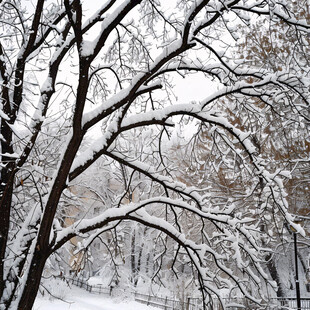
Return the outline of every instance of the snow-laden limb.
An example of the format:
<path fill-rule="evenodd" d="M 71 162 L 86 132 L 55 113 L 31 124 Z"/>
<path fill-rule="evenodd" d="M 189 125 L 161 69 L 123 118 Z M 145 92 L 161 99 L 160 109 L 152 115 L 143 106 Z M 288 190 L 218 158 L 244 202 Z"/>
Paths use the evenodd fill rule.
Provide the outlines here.
<path fill-rule="evenodd" d="M 115 109 L 127 103 L 129 97 L 133 96 L 135 92 L 138 92 L 140 87 L 145 83 L 149 84 L 151 80 L 158 75 L 164 73 L 164 71 L 161 73 L 161 68 L 167 63 L 172 60 L 174 56 L 182 53 L 189 49 L 195 45 L 191 42 L 190 38 L 188 43 L 186 39 L 190 36 L 188 32 L 191 27 L 191 22 L 195 17 L 203 8 L 208 1 L 203 1 L 197 6 L 192 5 L 192 12 L 189 14 L 187 22 L 185 22 L 185 27 L 184 33 L 182 38 L 174 41 L 164 48 L 160 55 L 156 57 L 152 63 L 150 64 L 147 72 L 138 74 L 132 78 L 130 87 L 120 92 L 116 95 L 111 98 L 108 102 L 104 102 L 101 106 L 92 111 L 87 113 L 83 118 L 83 127 L 88 128 L 96 123 L 100 120 L 104 118 L 108 113 L 111 113 L 110 109 L 113 107 Z M 99 37 L 95 46 L 99 44 Z M 103 34 L 100 34 L 101 37 Z"/>
<path fill-rule="evenodd" d="M 123 1 L 121 5 L 119 5 L 115 11 L 108 15 L 103 17 L 103 21 L 101 24 L 101 30 L 98 36 L 92 41 L 84 41 L 80 49 L 81 56 L 86 58 L 89 57 L 94 57 L 98 52 L 101 48 L 102 44 L 103 43 L 99 41 L 105 40 L 106 32 L 112 31 L 108 28 L 115 27 L 122 16 L 126 16 L 126 13 L 132 9 L 132 4 L 137 5 L 139 1 L 134 1 L 126 0 L 128 1 Z M 102 9 L 100 12 L 96 13 L 102 15 Z"/>
<path fill-rule="evenodd" d="M 102 104 L 91 111 L 87 112 L 83 115 L 82 123 L 82 127 L 85 131 L 112 113 L 116 110 L 122 107 L 130 101 L 132 101 L 132 95 L 135 91 L 136 93 L 134 97 L 138 97 L 140 95 L 151 91 L 157 89 L 161 88 L 161 82 L 157 81 L 147 86 L 141 85 L 136 91 L 137 85 L 133 83 L 131 86 L 120 91 Z M 140 80 L 145 76 L 141 74 L 135 78 L 138 82 Z"/>
<path fill-rule="evenodd" d="M 230 144 L 232 149 L 236 148 L 236 143 L 240 143 L 243 147 L 249 157 L 250 156 L 252 163 L 256 169 L 256 174 L 263 178 L 267 185 L 264 192 L 267 197 L 270 196 L 290 225 L 294 227 L 298 227 L 298 231 L 304 234 L 299 225 L 294 224 L 293 219 L 287 212 L 288 206 L 285 197 L 287 197 L 283 184 L 280 173 L 271 174 L 265 167 L 257 156 L 257 151 L 256 147 L 251 141 L 251 134 L 240 130 L 231 124 L 226 118 L 222 117 L 216 116 L 216 111 L 212 110 L 208 112 L 199 112 L 197 105 L 190 104 L 186 105 L 173 106 L 163 109 L 161 114 L 151 111 L 144 115 L 136 116 L 127 119 L 123 121 L 124 128 L 133 124 L 133 120 L 139 124 L 139 121 L 144 122 L 155 119 L 165 119 L 175 113 L 194 115 L 202 121 L 218 125 L 238 139 L 232 143 L 227 139 L 227 143 Z M 211 209 L 210 206 L 206 206 L 196 188 L 188 188 L 183 184 L 172 180 L 159 174 L 152 166 L 145 164 L 133 159 L 129 160 L 126 156 L 115 152 L 110 152 L 103 147 L 106 145 L 102 145 L 96 141 L 97 152 L 106 155 L 136 171 L 138 171 L 157 183 L 162 185 L 163 187 L 183 196 L 193 200 L 200 209 Z M 255 238 L 248 233 L 246 229 L 239 231 L 245 236 L 247 240 L 256 251 L 260 251 L 256 243 Z M 92 148 L 81 157 L 85 160 L 87 154 L 90 154 L 89 161 L 94 154 L 95 150 Z M 215 221 L 221 222 L 218 214 L 214 211 Z M 236 221 L 232 219 L 230 221 L 232 226 L 236 226 Z M 263 273 L 262 269 L 258 266 L 259 273 Z M 193 212 L 203 218 L 202 214 Z M 239 151 L 238 156 L 243 156 Z M 171 201 L 169 205 L 174 205 Z M 79 164 L 85 164 L 80 161 Z M 246 161 L 246 157 L 242 160 Z M 189 210 L 185 206 L 184 209 Z M 212 220 L 209 216 L 208 220 Z M 244 221 L 252 221 L 247 219 Z M 233 207 L 230 211 L 233 212 Z"/>
<path fill-rule="evenodd" d="M 183 105 L 176 105 L 159 110 L 133 116 L 125 117 L 122 122 L 122 128 L 115 127 L 116 123 L 114 125 L 110 125 L 104 137 L 94 143 L 95 147 L 93 151 L 91 147 L 87 152 L 91 155 L 84 154 L 82 160 L 77 160 L 74 164 L 72 171 L 76 169 L 80 165 L 86 162 L 91 161 L 94 154 L 98 153 L 100 149 L 105 149 L 107 145 L 106 142 L 113 134 L 117 134 L 117 129 L 120 132 L 136 127 L 142 126 L 146 124 L 156 124 L 156 121 L 163 121 L 174 115 L 178 115 L 187 114 L 195 117 L 201 106 L 192 104 L 187 106 Z M 291 88 L 295 89 L 295 76 L 288 73 L 281 73 L 277 74 L 268 74 L 260 75 L 260 79 L 256 82 L 249 84 L 247 80 L 238 81 L 232 86 L 222 87 L 219 91 L 215 92 L 204 100 L 201 104 L 202 108 L 206 107 L 215 101 L 229 94 L 242 94 L 250 97 L 254 96 L 271 98 L 270 101 L 276 96 L 274 88 L 270 88 L 270 92 L 264 88 L 275 86 L 279 88 L 279 91 L 286 89 L 290 90 Z M 121 91 L 110 99 L 106 101 L 100 106 L 92 111 L 86 113 L 83 117 L 83 121 L 82 125 L 85 130 L 89 128 L 114 111 L 128 103 L 128 101 L 137 85 L 133 82 L 131 86 Z M 140 87 L 141 91 L 137 91 L 143 93 L 161 86 L 158 82 L 153 85 Z M 145 75 L 141 73 L 135 77 L 134 81 L 141 81 L 145 79 Z M 171 66 L 167 68 L 163 68 L 158 74 L 163 73 L 177 67 Z M 238 75 L 243 71 L 238 70 Z M 250 76 L 254 73 L 248 72 Z M 245 76 L 248 73 L 244 72 Z"/>
<path fill-rule="evenodd" d="M 225 280 L 226 276 L 231 279 L 230 290 L 237 285 L 244 295 L 256 302 L 260 300 L 255 300 L 246 290 L 247 284 L 243 285 L 239 278 L 234 275 L 234 268 L 229 267 L 226 260 L 226 255 L 217 252 L 212 248 L 206 244 L 198 244 L 186 237 L 182 231 L 181 232 L 165 220 L 151 215 L 145 210 L 145 206 L 154 204 L 159 208 L 164 207 L 165 204 L 173 205 L 178 208 L 190 211 L 209 221 L 223 223 L 227 224 L 229 231 L 227 229 L 227 237 L 231 243 L 237 242 L 236 244 L 235 253 L 240 250 L 246 253 L 246 257 L 250 257 L 253 264 L 253 268 L 267 281 L 268 277 L 260 266 L 261 262 L 257 255 L 261 249 L 257 248 L 250 248 L 244 244 L 248 238 L 253 238 L 245 228 L 242 232 L 243 225 L 247 223 L 248 219 L 237 220 L 228 215 L 217 215 L 202 211 L 181 200 L 176 200 L 165 197 L 155 197 L 136 204 L 132 203 L 128 205 L 124 205 L 119 208 L 114 208 L 106 210 L 100 215 L 92 219 L 85 219 L 78 221 L 71 226 L 64 229 L 58 234 L 53 247 L 58 248 L 67 240 L 75 236 L 85 236 L 85 234 L 96 229 L 93 236 L 88 237 L 91 240 L 110 227 L 113 222 L 123 220 L 132 220 L 162 231 L 173 239 L 185 249 L 198 272 L 202 282 L 202 288 L 208 294 L 213 294 L 218 295 L 218 286 L 214 283 L 220 283 L 227 285 Z M 230 231 L 236 228 L 240 228 L 240 233 L 244 234 L 245 240 L 239 236 L 233 236 Z M 216 272 L 210 269 L 210 264 L 214 264 L 225 275 L 224 278 Z M 249 274 L 255 281 L 259 285 L 260 280 L 253 271 L 248 270 Z M 247 264 L 239 255 L 240 264 L 245 268 Z M 209 262 L 209 253 L 214 258 Z M 88 247 L 88 241 L 83 245 Z"/>
<path fill-rule="evenodd" d="M 129 87 L 121 91 L 110 99 L 105 102 L 100 106 L 83 116 L 83 127 L 88 128 L 92 126 L 105 117 L 111 113 L 111 111 L 121 107 L 129 101 L 130 102 L 137 96 L 136 93 L 139 93 L 140 87 L 143 93 L 147 91 L 147 87 L 143 86 L 144 83 L 149 82 L 150 77 L 159 70 L 162 66 L 176 55 L 181 53 L 187 49 L 191 47 L 183 44 L 182 40 L 177 40 L 164 49 L 160 56 L 157 57 L 151 65 L 148 72 L 140 73 L 133 77 Z M 158 87 L 159 85 L 158 81 L 157 83 Z"/>
<path fill-rule="evenodd" d="M 192 59 L 184 58 L 180 61 L 174 63 L 172 62 L 168 64 L 161 70 L 156 74 L 159 75 L 169 72 L 173 72 L 192 71 L 201 72 L 209 75 L 218 79 L 218 81 L 228 83 L 234 83 L 240 80 L 240 78 L 247 78 L 251 77 L 260 80 L 266 74 L 268 74 L 268 71 L 262 69 L 258 70 L 246 68 L 243 68 L 239 66 L 238 60 L 229 60 L 224 62 L 221 55 L 217 54 L 216 50 L 211 46 L 207 45 L 197 37 L 195 40 L 209 50 L 210 50 L 210 56 L 206 60 L 202 61 L 201 59 L 193 61 Z M 213 59 L 213 55 L 216 57 L 217 61 Z"/>
<path fill-rule="evenodd" d="M 265 78 L 261 81 L 254 84 L 255 88 L 250 87 L 246 82 L 241 82 L 231 87 L 224 88 L 211 96 L 200 104 L 186 104 L 170 106 L 157 111 L 150 111 L 142 114 L 126 117 L 122 122 L 120 127 L 116 127 L 113 123 L 108 127 L 107 134 L 94 143 L 95 148 L 91 147 L 74 162 L 71 172 L 74 176 L 74 170 L 78 170 L 80 166 L 91 163 L 96 158 L 103 154 L 109 155 L 108 149 L 109 145 L 107 142 L 112 136 L 129 129 L 146 125 L 159 124 L 174 115 L 190 115 L 202 121 L 220 126 L 236 137 L 238 142 L 243 146 L 256 168 L 257 174 L 262 176 L 270 188 L 274 201 L 276 201 L 282 213 L 285 214 L 287 209 L 287 203 L 285 200 L 286 194 L 279 176 L 275 175 L 271 177 L 269 173 L 257 158 L 257 150 L 255 146 L 251 141 L 251 133 L 243 132 L 239 129 L 231 124 L 226 118 L 218 116 L 215 109 L 204 113 L 204 108 L 216 99 L 221 97 L 229 93 L 236 93 L 243 92 L 249 95 L 257 95 L 262 93 L 258 88 L 268 84 L 279 84 L 278 79 L 273 75 Z M 130 165 L 141 172 L 146 172 L 152 174 L 149 167 L 139 167 L 131 161 Z M 287 220 L 291 221 L 293 219 L 288 216 Z M 118 155 L 111 153 L 112 157 Z M 119 157 L 120 161 L 126 159 Z M 231 148 L 235 148 L 234 143 Z"/>
<path fill-rule="evenodd" d="M 227 119 L 215 116 L 212 112 L 203 113 L 203 118 L 205 121 L 213 123 L 219 125 L 228 131 L 236 137 L 239 142 L 250 157 L 253 164 L 256 170 L 256 174 L 261 176 L 266 183 L 266 187 L 263 189 L 266 195 L 271 195 L 272 199 L 279 209 L 282 214 L 290 225 L 300 233 L 305 236 L 305 233 L 302 228 L 298 224 L 294 223 L 294 219 L 288 212 L 288 203 L 286 199 L 287 195 L 285 188 L 284 189 L 282 178 L 280 173 L 271 173 L 266 169 L 264 164 L 261 160 L 257 155 L 257 151 L 256 147 L 251 140 L 251 134 L 244 132 L 237 128 L 227 121 Z M 234 148 L 234 143 L 231 144 L 232 148 Z M 240 153 L 237 155 L 241 155 Z"/>
<path fill-rule="evenodd" d="M 255 303 L 260 303 L 260 300 L 253 298 L 252 294 L 247 291 L 247 286 L 242 283 L 239 278 L 234 275 L 234 270 L 223 263 L 222 262 L 223 257 L 216 252 L 206 244 L 198 244 L 188 239 L 171 225 L 162 219 L 159 219 L 149 214 L 143 210 L 140 210 L 128 217 L 144 224 L 160 230 L 166 233 L 169 237 L 173 239 L 184 248 L 191 259 L 199 275 L 201 283 L 201 290 L 206 293 L 204 301 L 204 304 L 211 299 L 213 295 L 217 296 L 221 302 L 222 306 L 226 308 L 219 293 L 219 287 L 215 284 L 219 282 L 219 286 L 224 285 L 228 285 L 224 278 L 228 277 L 232 281 L 228 290 L 232 290 L 236 285 L 244 295 Z M 213 263 L 224 275 L 218 275 L 216 271 L 211 270 L 205 263 L 205 257 L 211 254 Z"/>
<path fill-rule="evenodd" d="M 245 1 L 245 5 L 239 5 L 239 3 L 232 7 L 232 11 L 239 15 L 239 11 L 243 11 L 255 14 L 270 16 L 271 19 L 277 18 L 295 27 L 300 30 L 309 32 L 310 27 L 308 21 L 305 19 L 298 18 L 298 16 L 294 16 L 292 11 L 288 10 L 286 6 L 280 1 L 273 1 L 267 2 L 259 0 L 254 2 L 252 1 Z"/>
<path fill-rule="evenodd" d="M 233 218 L 232 215 L 220 214 L 217 212 L 204 212 L 199 207 L 195 207 L 183 200 L 179 199 L 172 199 L 168 197 L 155 197 L 144 200 L 140 203 L 127 205 L 118 208 L 109 209 L 105 211 L 100 215 L 91 219 L 82 219 L 78 221 L 71 226 L 64 229 L 57 236 L 55 240 L 56 247 L 59 248 L 59 244 L 63 243 L 65 239 L 71 238 L 70 236 L 78 235 L 92 230 L 106 225 L 106 223 L 117 220 L 119 218 L 126 219 L 126 216 L 131 213 L 143 208 L 148 205 L 153 204 L 164 204 L 173 205 L 177 207 L 191 212 L 192 213 L 210 221 L 215 221 L 233 227 L 237 226 L 237 223 L 242 224 L 247 224 L 253 220 L 245 218 L 238 220 Z M 181 183 L 173 183 L 174 187 L 178 188 Z M 243 234 L 248 237 L 250 236 L 245 230 Z M 255 246 L 255 242 L 251 244 Z"/>

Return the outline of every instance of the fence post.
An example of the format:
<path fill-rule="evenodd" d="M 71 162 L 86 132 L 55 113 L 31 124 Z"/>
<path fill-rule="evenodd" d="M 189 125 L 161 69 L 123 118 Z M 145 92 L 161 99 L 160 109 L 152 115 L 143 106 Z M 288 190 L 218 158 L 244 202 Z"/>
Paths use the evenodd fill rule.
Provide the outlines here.
<path fill-rule="evenodd" d="M 165 302 L 165 308 L 163 309 L 167 310 L 167 297 L 166 295 Z"/>
<path fill-rule="evenodd" d="M 190 308 L 190 297 L 187 298 L 187 303 L 186 310 L 189 310 Z"/>
<path fill-rule="evenodd" d="M 113 286 L 111 284 L 110 289 L 110 296 L 112 296 Z"/>

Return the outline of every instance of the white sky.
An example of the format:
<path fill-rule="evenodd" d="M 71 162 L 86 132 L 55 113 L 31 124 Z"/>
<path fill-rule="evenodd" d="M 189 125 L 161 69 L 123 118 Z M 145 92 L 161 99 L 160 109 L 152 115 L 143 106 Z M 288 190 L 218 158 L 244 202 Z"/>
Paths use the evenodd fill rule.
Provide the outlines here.
<path fill-rule="evenodd" d="M 209 80 L 200 73 L 196 73 L 195 75 L 192 75 L 185 78 L 174 76 L 175 84 L 175 94 L 177 95 L 179 103 L 187 103 L 191 101 L 199 101 L 205 98 L 213 92 L 218 86 L 216 83 Z"/>

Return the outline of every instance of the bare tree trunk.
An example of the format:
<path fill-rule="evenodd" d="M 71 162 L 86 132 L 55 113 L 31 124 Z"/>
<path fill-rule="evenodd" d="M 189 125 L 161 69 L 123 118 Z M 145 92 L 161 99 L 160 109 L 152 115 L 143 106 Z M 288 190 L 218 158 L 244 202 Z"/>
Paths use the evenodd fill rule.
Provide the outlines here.
<path fill-rule="evenodd" d="M 2 296 L 4 288 L 4 261 L 7 244 L 9 228 L 10 226 L 10 217 L 12 198 L 14 181 L 15 169 L 15 163 L 10 157 L 3 156 L 2 161 L 7 165 L 1 169 L 0 188 L 0 248 L 0 296 Z M 10 143 L 3 142 L 5 141 L 11 141 L 12 137 L 11 131 L 5 130 L 6 134 L 1 142 L 1 152 L 5 154 L 13 154 L 13 150 Z M 4 127 L 8 127 L 5 123 L 1 125 L 1 132 L 3 132 Z"/>
<path fill-rule="evenodd" d="M 284 297 L 284 292 L 282 288 L 282 286 L 280 280 L 279 274 L 276 266 L 275 265 L 274 257 L 267 256 L 266 261 L 267 259 L 267 267 L 272 278 L 277 284 L 278 289 L 277 292 L 277 297 Z"/>
<path fill-rule="evenodd" d="M 15 169 L 15 163 L 12 158 L 2 155 L 1 160 L 3 164 L 0 175 L 0 219 L 0 298 L 3 294 L 4 286 L 4 261 L 7 243 L 10 221 L 10 215 L 12 198 Z M 14 152 L 12 145 L 12 132 L 7 122 L 2 118 L 0 122 L 1 126 L 1 145 L 0 154 L 13 154 Z M 1 101 L 3 101 L 3 112 L 12 118 L 12 112 L 10 102 L 9 90 L 7 85 L 8 83 L 5 66 L 1 60 L 0 67 L 0 73 L 4 80 L 1 91 Z M 3 50 L 1 45 L 0 48 L 0 56 L 3 56 Z"/>
<path fill-rule="evenodd" d="M 0 186 L 1 195 L 0 212 L 1 216 L 0 217 L 0 298 L 3 294 L 4 286 L 4 260 L 7 244 L 9 227 L 10 223 L 10 213 L 12 196 L 13 186 L 13 179 L 14 178 L 10 177 L 11 181 L 6 182 L 5 186 Z M 1 177 L 1 182 L 4 182 L 4 178 Z"/>
<path fill-rule="evenodd" d="M 41 278 L 45 263 L 50 254 L 49 243 L 49 238 L 59 201 L 62 193 L 66 186 L 67 177 L 68 175 L 73 161 L 82 141 L 83 135 L 81 128 L 81 119 L 86 98 L 88 86 L 88 70 L 89 66 L 81 61 L 80 74 L 81 78 L 80 78 L 77 96 L 77 106 L 73 121 L 73 131 L 71 140 L 68 144 L 60 166 L 47 202 L 41 222 L 34 253 L 30 265 L 28 277 L 19 302 L 18 309 L 21 310 L 31 310 L 39 287 Z"/>
<path fill-rule="evenodd" d="M 37 249 L 33 256 L 31 268 L 29 270 L 29 274 L 27 279 L 27 283 L 25 287 L 18 306 L 18 310 L 31 310 L 33 306 L 35 300 L 39 289 L 41 278 L 44 268 L 46 260 L 50 254 L 44 249 Z"/>
<path fill-rule="evenodd" d="M 135 229 L 132 234 L 131 245 L 131 267 L 132 283 L 136 284 L 135 283 L 136 273 L 136 265 L 135 248 L 135 243 L 136 245 L 135 238 Z"/>

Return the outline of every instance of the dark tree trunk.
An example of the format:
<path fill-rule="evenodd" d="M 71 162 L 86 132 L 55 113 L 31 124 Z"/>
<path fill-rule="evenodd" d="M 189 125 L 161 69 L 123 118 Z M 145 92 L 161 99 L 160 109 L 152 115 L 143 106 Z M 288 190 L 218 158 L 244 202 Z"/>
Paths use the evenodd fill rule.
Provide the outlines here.
<path fill-rule="evenodd" d="M 270 255 L 266 257 L 267 263 L 267 267 L 272 278 L 277 284 L 278 288 L 277 293 L 277 298 L 284 297 L 284 292 L 282 288 L 281 281 L 280 283 L 280 278 L 278 273 L 277 268 L 275 265 L 274 257 L 273 259 Z"/>
<path fill-rule="evenodd" d="M 132 234 L 131 245 L 131 267 L 132 279 L 132 283 L 135 283 L 136 271 L 136 265 L 135 248 L 135 229 Z"/>
<path fill-rule="evenodd" d="M 47 202 L 44 211 L 39 230 L 34 253 L 30 265 L 26 283 L 18 306 L 18 310 L 31 310 L 38 291 L 45 263 L 50 254 L 49 241 L 50 234 L 58 205 L 61 195 L 66 186 L 67 179 L 72 163 L 79 148 L 83 137 L 83 133 L 81 129 L 81 120 L 87 93 L 88 85 L 88 71 L 89 65 L 86 63 L 81 61 L 80 66 L 80 77 L 76 103 L 76 109 L 73 121 L 73 136 L 68 144 L 52 188 Z"/>
<path fill-rule="evenodd" d="M 12 196 L 13 186 L 12 182 L 7 181 L 6 185 L 0 187 L 1 194 L 0 213 L 1 214 L 0 219 L 0 298 L 3 294 L 4 286 L 4 261 L 7 244 L 9 227 L 10 213 Z M 0 182 L 3 182 L 2 176 L 1 178 Z"/>
<path fill-rule="evenodd" d="M 71 154 L 76 154 L 82 138 L 73 138 L 68 145 L 66 153 L 65 153 L 57 176 L 49 198 L 45 208 L 44 213 L 42 218 L 34 252 L 30 265 L 26 283 L 18 306 L 18 310 L 31 310 L 39 288 L 41 278 L 44 268 L 45 263 L 50 254 L 51 254 L 49 246 L 49 239 L 55 214 L 57 209 L 58 203 L 63 190 L 66 186 L 67 176 L 74 158 Z"/>
<path fill-rule="evenodd" d="M 47 249 L 36 249 L 29 272 L 29 276 L 27 278 L 27 283 L 24 290 L 18 306 L 18 310 L 31 310 L 33 306 L 35 300 L 39 289 L 41 278 L 44 268 L 46 260 L 49 255 Z"/>
<path fill-rule="evenodd" d="M 0 248 L 0 297 L 2 296 L 4 288 L 4 262 L 6 249 L 7 245 L 8 235 L 10 223 L 10 217 L 12 198 L 14 182 L 15 168 L 15 162 L 12 157 L 2 156 L 2 162 L 5 166 L 1 169 L 0 186 Z M 1 131 L 3 138 L 1 141 L 1 153 L 6 154 L 13 154 L 13 149 L 11 145 L 12 137 L 12 133 L 7 124 L 3 121 L 1 125 Z"/>

